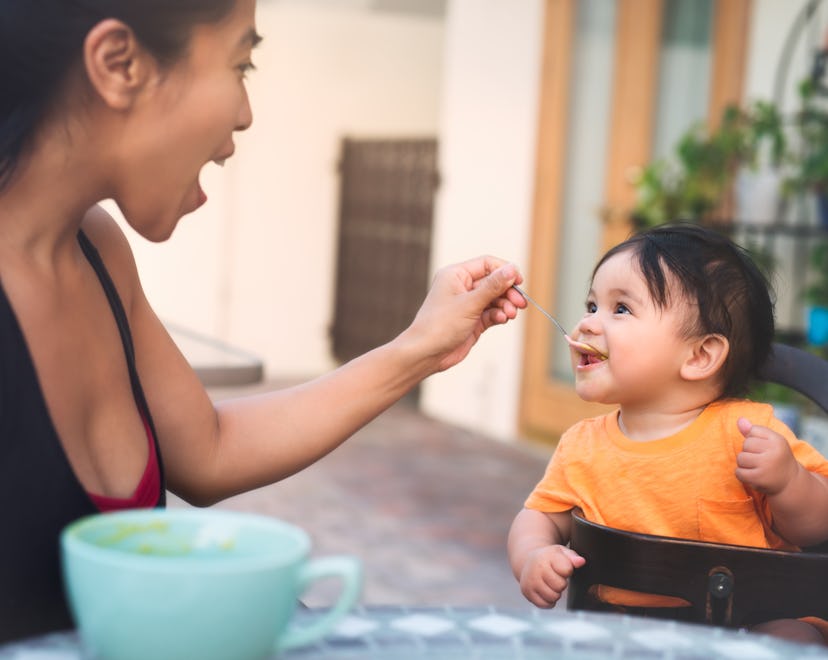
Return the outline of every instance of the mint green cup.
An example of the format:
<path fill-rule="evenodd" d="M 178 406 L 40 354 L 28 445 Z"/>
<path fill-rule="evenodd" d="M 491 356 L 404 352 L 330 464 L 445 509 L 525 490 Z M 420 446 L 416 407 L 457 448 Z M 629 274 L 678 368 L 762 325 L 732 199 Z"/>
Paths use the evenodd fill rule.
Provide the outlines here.
<path fill-rule="evenodd" d="M 63 573 L 69 605 L 86 649 L 95 657 L 129 660 L 155 658 L 212 660 L 262 658 L 321 639 L 355 605 L 360 593 L 362 581 L 361 563 L 356 558 L 345 556 L 309 558 L 311 543 L 307 534 L 296 526 L 264 516 L 215 510 L 138 510 L 92 515 L 68 525 L 61 534 Z M 341 579 L 342 589 L 338 601 L 322 618 L 307 626 L 290 625 L 300 597 L 314 581 L 332 577 Z"/>

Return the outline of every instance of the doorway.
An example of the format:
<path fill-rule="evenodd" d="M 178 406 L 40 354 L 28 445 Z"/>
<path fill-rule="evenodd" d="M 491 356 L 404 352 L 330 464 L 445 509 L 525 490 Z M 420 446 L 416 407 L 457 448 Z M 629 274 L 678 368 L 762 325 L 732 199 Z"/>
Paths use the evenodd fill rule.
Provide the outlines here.
<path fill-rule="evenodd" d="M 546 0 L 532 243 L 527 283 L 529 292 L 571 328 L 582 315 L 592 266 L 606 249 L 625 239 L 632 230 L 630 214 L 634 201 L 634 173 L 653 158 L 665 154 L 694 120 L 717 121 L 726 105 L 740 100 L 751 0 Z M 562 338 L 539 314 L 527 315 L 520 417 L 523 433 L 552 442 L 577 420 L 605 412 L 609 407 L 583 402 L 574 392 L 568 348 Z"/>
<path fill-rule="evenodd" d="M 425 296 L 429 285 L 430 252 L 435 192 L 438 184 L 437 161 L 437 140 L 432 138 L 390 139 L 346 139 L 342 143 L 340 162 L 339 230 L 332 337 L 333 353 L 337 360 L 345 362 L 392 339 L 410 324 Z"/>

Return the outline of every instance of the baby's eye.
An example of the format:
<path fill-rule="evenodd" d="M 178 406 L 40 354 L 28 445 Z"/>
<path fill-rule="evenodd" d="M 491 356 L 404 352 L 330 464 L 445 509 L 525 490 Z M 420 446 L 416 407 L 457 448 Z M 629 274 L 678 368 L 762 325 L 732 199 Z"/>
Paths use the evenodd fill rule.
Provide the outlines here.
<path fill-rule="evenodd" d="M 615 311 L 616 314 L 629 314 L 632 312 L 631 311 L 626 305 L 622 303 L 618 303 L 616 306 Z"/>
<path fill-rule="evenodd" d="M 597 306 L 594 302 L 590 301 L 589 300 L 586 304 L 586 312 L 590 314 L 594 314 L 597 310 Z"/>

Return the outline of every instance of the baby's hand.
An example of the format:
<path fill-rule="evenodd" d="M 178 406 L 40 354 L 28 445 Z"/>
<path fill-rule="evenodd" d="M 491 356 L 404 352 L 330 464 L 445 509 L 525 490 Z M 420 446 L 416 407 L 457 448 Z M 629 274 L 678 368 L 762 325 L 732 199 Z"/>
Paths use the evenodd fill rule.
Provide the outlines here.
<path fill-rule="evenodd" d="M 768 495 L 774 495 L 782 491 L 798 472 L 798 464 L 785 438 L 778 433 L 766 427 L 754 425 L 745 418 L 739 418 L 737 426 L 745 438 L 742 450 L 737 457 L 736 477 L 745 484 Z"/>
<path fill-rule="evenodd" d="M 585 565 L 585 559 L 572 550 L 562 545 L 551 545 L 539 548 L 531 553 L 525 561 L 520 577 L 520 585 L 522 593 L 530 602 L 539 607 L 546 608 L 554 607 L 567 585 L 568 579 L 576 568 Z"/>

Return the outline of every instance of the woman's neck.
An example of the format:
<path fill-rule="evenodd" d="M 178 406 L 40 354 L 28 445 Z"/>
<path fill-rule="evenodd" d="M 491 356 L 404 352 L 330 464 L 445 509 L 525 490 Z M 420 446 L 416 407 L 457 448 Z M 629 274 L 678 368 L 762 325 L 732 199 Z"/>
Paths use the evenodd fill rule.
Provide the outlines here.
<path fill-rule="evenodd" d="M 103 177 L 88 165 L 92 161 L 83 155 L 88 152 L 88 146 L 75 145 L 76 140 L 63 131 L 47 128 L 41 131 L 38 138 L 23 158 L 8 185 L 0 191 L 0 250 L 21 252 L 37 259 L 51 260 L 59 246 L 73 242 L 88 209 L 107 195 Z"/>

